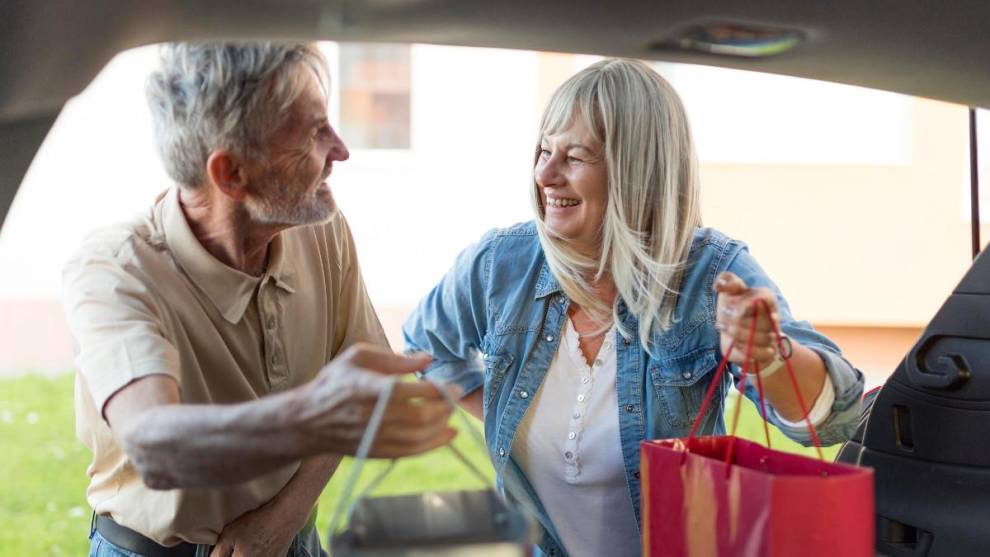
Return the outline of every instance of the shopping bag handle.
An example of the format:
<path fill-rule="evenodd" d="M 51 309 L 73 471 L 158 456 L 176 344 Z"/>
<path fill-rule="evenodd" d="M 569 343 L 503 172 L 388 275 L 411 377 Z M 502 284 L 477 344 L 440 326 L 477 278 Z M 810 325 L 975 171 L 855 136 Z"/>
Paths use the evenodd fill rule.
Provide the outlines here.
<path fill-rule="evenodd" d="M 373 445 L 374 439 L 379 429 L 398 378 L 393 376 L 388 381 L 375 404 L 367 426 L 358 446 L 349 475 L 342 490 L 340 498 L 331 519 L 329 532 L 331 537 L 335 534 L 345 514 L 349 515 L 357 503 L 373 491 L 395 467 L 397 459 L 391 459 L 388 466 L 373 479 L 371 483 L 351 501 L 351 497 L 356 486 L 358 478 Z M 477 478 L 494 489 L 492 482 L 458 449 L 451 444 L 446 445 L 454 454 L 471 472 Z M 487 451 L 482 435 L 463 412 L 454 412 L 460 416 L 465 429 L 469 431 L 474 441 Z M 426 378 L 434 385 L 452 408 L 457 409 L 457 403 L 442 383 Z"/>
<path fill-rule="evenodd" d="M 767 423 L 766 404 L 758 365 L 752 358 L 752 351 L 758 317 L 762 308 L 769 317 L 772 313 L 767 302 L 757 298 L 752 305 L 754 317 L 745 348 L 744 361 L 751 361 L 756 379 L 757 388 L 767 445 L 769 448 L 769 431 Z M 735 347 L 734 341 L 723 356 L 708 388 L 699 412 L 692 425 L 687 441 L 689 447 L 714 397 L 715 389 L 719 383 L 729 364 L 729 355 Z M 825 460 L 818 435 L 808 415 L 809 411 L 799 388 L 790 358 L 783 360 L 791 383 L 804 417 L 805 422 L 819 457 L 823 461 Z M 776 341 L 778 351 L 783 351 L 783 336 L 777 323 L 771 318 L 771 324 Z M 735 435 L 741 407 L 741 401 L 736 406 L 731 433 Z M 744 391 L 747 374 L 744 368 L 738 390 Z M 727 454 L 727 461 L 731 461 L 734 446 L 733 442 Z"/>

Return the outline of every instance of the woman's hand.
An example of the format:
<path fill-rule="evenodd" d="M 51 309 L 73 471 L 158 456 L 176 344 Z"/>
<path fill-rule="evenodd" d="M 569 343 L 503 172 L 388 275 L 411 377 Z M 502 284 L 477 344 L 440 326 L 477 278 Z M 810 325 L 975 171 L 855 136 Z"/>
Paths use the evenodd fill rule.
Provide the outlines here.
<path fill-rule="evenodd" d="M 728 360 L 744 367 L 751 366 L 744 359 L 754 321 L 754 315 L 759 315 L 755 319 L 756 332 L 753 338 L 751 357 L 761 369 L 772 362 L 776 354 L 776 339 L 773 322 L 779 327 L 779 320 L 776 297 L 770 289 L 759 287 L 749 288 L 743 280 L 731 272 L 723 272 L 717 277 L 714 287 L 717 294 L 716 317 L 715 327 L 720 333 L 720 344 L 723 355 L 735 343 Z M 766 305 L 756 303 L 760 300 L 764 301 Z"/>

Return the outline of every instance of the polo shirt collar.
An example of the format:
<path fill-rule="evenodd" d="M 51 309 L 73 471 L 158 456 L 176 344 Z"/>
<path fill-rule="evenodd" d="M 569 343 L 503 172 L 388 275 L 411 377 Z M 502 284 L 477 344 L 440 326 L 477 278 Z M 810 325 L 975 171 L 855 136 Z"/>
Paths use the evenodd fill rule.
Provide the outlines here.
<path fill-rule="evenodd" d="M 278 287 L 292 294 L 292 269 L 285 252 L 286 248 L 281 233 L 274 238 L 269 248 L 268 268 L 262 277 L 255 277 L 225 265 L 206 250 L 192 232 L 180 205 L 178 187 L 172 187 L 167 193 L 163 202 L 163 229 L 167 246 L 177 262 L 190 279 L 210 300 L 227 321 L 233 324 L 239 322 L 251 301 L 253 293 L 261 281 L 272 279 Z"/>

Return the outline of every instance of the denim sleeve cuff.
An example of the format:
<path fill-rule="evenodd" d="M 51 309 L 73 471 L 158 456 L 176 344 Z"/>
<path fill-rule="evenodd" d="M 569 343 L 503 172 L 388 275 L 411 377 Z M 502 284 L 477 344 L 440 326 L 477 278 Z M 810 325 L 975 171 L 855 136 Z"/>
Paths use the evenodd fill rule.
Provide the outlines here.
<path fill-rule="evenodd" d="M 480 362 L 464 361 L 457 361 L 453 362 L 434 362 L 418 375 L 422 378 L 435 382 L 445 384 L 456 384 L 462 391 L 462 397 L 467 395 L 482 387 L 484 383 L 484 371 Z"/>
<path fill-rule="evenodd" d="M 861 373 L 850 365 L 844 358 L 820 346 L 805 344 L 804 346 L 816 352 L 823 361 L 834 390 L 834 398 L 829 416 L 821 423 L 815 425 L 816 433 L 822 446 L 829 446 L 846 441 L 854 432 L 857 426 L 861 408 L 861 401 L 864 385 L 864 379 Z M 795 427 L 784 422 L 774 409 L 770 409 L 771 421 L 788 437 L 808 447 L 812 444 L 811 435 L 803 421 Z"/>

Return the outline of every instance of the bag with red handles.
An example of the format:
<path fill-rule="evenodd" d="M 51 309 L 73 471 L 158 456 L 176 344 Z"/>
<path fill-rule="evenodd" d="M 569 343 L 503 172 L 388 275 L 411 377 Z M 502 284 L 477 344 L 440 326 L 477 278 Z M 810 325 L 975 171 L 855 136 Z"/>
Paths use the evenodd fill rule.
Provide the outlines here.
<path fill-rule="evenodd" d="M 817 557 L 874 555 L 874 515 L 873 470 L 824 460 L 814 428 L 807 417 L 808 408 L 801 397 L 790 361 L 784 360 L 819 458 L 811 458 L 770 449 L 762 384 L 755 365 L 749 367 L 756 373 L 743 373 L 739 388 L 742 392 L 747 376 L 755 377 L 767 440 L 767 447 L 733 436 L 694 436 L 728 365 L 727 357 L 722 358 L 688 438 L 642 441 L 641 446 L 641 473 L 643 554 L 650 557 L 671 556 L 710 557 L 718 556 Z M 747 361 L 751 361 L 752 332 L 745 351 Z M 778 349 L 782 349 L 780 331 L 774 326 Z M 731 431 L 736 432 L 739 403 Z"/>

